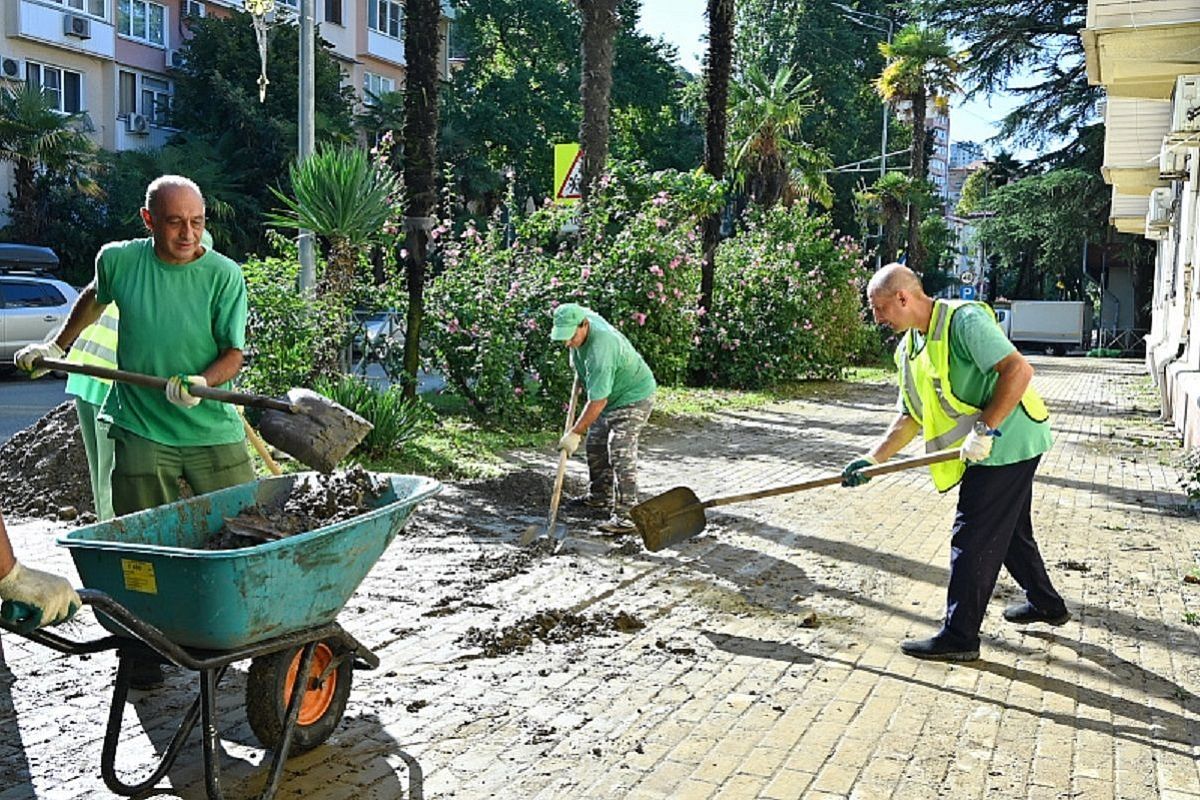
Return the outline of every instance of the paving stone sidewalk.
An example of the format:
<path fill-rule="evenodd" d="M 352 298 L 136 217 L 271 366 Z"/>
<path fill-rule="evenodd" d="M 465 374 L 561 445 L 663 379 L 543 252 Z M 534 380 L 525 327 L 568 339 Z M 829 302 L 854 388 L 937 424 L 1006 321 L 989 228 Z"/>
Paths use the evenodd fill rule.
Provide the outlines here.
<path fill-rule="evenodd" d="M 383 658 L 380 670 L 357 673 L 346 719 L 326 745 L 292 760 L 279 798 L 835 798 L 1200 798 L 1198 701 L 1200 686 L 1200 587 L 1183 580 L 1197 566 L 1199 521 L 1180 488 L 1175 437 L 1157 421 L 1141 362 L 1035 358 L 1036 381 L 1051 406 L 1056 439 L 1035 483 L 1034 521 L 1047 565 L 1075 617 L 1062 628 L 1008 626 L 999 613 L 1018 593 L 1005 574 L 984 624 L 981 661 L 959 665 L 915 661 L 897 652 L 899 639 L 932 634 L 943 609 L 954 493 L 939 497 L 924 471 L 898 473 L 852 491 L 834 487 L 710 511 L 707 531 L 679 547 L 652 555 L 592 532 L 574 519 L 565 553 L 547 558 L 519 550 L 515 540 L 543 511 L 517 516 L 458 486 L 425 507 L 380 561 L 341 617 L 344 626 Z M 643 494 L 688 484 L 702 499 L 830 474 L 867 446 L 891 417 L 896 392 L 892 386 L 830 384 L 814 387 L 811 398 L 749 412 L 721 414 L 708 423 L 652 429 L 643 445 Z M 7 634 L 2 647 L 16 684 L 0 683 L 0 800 L 112 798 L 99 779 L 100 752 L 115 659 L 109 654 L 69 659 Z M 495 631 L 545 609 L 568 609 L 583 616 L 624 611 L 646 623 L 633 632 L 607 631 L 489 659 L 469 645 L 468 631 Z M 190 675 L 173 672 L 164 691 L 134 697 L 121 733 L 119 769 L 135 771 L 162 752 L 189 697 Z M 227 798 L 256 797 L 262 755 L 241 712 L 244 671 L 229 674 L 220 705 Z M 9 528 L 22 559 L 70 573 L 70 558 L 51 541 L 64 527 L 22 521 Z M 205 797 L 195 733 L 161 796 Z M 523 466 L 552 472 L 551 454 L 526 454 Z M 87 621 L 71 632 L 82 637 L 99 630 Z"/>

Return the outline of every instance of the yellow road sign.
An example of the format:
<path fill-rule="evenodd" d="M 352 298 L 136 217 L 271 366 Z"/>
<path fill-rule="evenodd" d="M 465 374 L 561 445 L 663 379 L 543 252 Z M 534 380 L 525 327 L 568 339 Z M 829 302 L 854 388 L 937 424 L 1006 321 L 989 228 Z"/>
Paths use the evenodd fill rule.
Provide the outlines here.
<path fill-rule="evenodd" d="M 574 203 L 581 199 L 582 175 L 582 151 L 578 143 L 554 144 L 554 174 L 553 197 L 555 203 Z"/>

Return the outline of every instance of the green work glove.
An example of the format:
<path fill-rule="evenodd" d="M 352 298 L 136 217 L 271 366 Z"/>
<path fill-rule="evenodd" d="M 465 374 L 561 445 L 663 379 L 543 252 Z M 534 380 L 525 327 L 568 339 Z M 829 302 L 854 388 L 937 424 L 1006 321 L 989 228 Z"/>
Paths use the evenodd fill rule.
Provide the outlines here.
<path fill-rule="evenodd" d="M 861 474 L 861 470 L 879 463 L 872 456 L 865 455 L 849 463 L 842 471 L 842 486 L 847 487 L 856 487 L 865 484 L 870 480 L 870 476 Z"/>
<path fill-rule="evenodd" d="M 81 605 L 80 598 L 67 580 L 59 576 L 25 567 L 18 562 L 0 581 L 0 600 L 4 601 L 0 611 L 0 618 L 22 632 L 28 632 L 43 625 L 52 625 L 69 619 Z"/>

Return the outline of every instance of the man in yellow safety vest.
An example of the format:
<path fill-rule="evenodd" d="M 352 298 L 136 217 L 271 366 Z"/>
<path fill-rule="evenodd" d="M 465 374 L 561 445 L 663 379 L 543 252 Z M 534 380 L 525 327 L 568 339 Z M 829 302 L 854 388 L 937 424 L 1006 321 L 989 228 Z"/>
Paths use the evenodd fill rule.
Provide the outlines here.
<path fill-rule="evenodd" d="M 843 486 L 858 486 L 869 480 L 860 470 L 891 458 L 920 433 L 930 451 L 960 446 L 960 459 L 931 466 L 935 487 L 942 493 L 961 483 L 951 541 L 950 575 L 946 616 L 940 631 L 933 638 L 903 641 L 901 650 L 914 658 L 965 662 L 979 657 L 979 630 L 1002 565 L 1025 591 L 1026 601 L 1008 606 L 1003 617 L 1014 624 L 1044 623 L 1062 626 L 1071 616 L 1051 582 L 1036 542 L 1030 516 L 1033 478 L 1041 456 L 1051 445 L 1048 411 L 1031 384 L 1033 368 L 1001 332 L 989 305 L 928 298 L 916 274 L 901 264 L 888 264 L 873 275 L 867 290 L 875 321 L 903 334 L 895 353 L 900 383 L 898 414 L 882 438 L 866 454 L 848 464 L 843 473 Z"/>

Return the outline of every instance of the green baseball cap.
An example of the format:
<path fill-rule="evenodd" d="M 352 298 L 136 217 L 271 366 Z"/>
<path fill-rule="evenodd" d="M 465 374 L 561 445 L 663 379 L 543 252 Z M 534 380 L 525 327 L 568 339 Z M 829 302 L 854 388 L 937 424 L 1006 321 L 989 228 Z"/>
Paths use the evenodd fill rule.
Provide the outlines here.
<path fill-rule="evenodd" d="M 580 324 L 586 319 L 587 309 L 575 303 L 565 303 L 558 306 L 553 313 L 553 327 L 551 333 L 551 339 L 555 341 L 565 341 L 571 338 Z"/>

